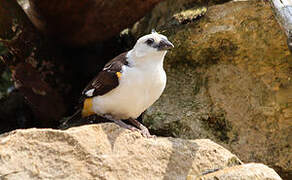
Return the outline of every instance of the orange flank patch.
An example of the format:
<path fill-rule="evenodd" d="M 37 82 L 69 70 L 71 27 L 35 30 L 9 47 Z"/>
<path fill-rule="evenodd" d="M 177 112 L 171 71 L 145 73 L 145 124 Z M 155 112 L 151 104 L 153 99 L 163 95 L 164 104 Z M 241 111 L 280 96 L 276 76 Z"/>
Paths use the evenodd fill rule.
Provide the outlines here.
<path fill-rule="evenodd" d="M 122 75 L 122 73 L 120 72 L 116 72 L 117 77 L 120 79 Z"/>
<path fill-rule="evenodd" d="M 95 114 L 92 107 L 93 107 L 93 101 L 92 103 L 93 99 L 92 98 L 88 98 L 86 99 L 85 99 L 82 111 L 82 117 L 87 117 L 93 114 Z"/>

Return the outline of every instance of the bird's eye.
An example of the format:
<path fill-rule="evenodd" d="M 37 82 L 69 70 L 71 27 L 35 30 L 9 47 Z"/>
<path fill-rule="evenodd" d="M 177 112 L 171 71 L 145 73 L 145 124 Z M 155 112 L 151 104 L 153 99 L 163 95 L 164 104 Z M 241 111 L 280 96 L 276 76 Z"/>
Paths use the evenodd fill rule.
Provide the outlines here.
<path fill-rule="evenodd" d="M 147 38 L 146 44 L 150 45 L 154 43 L 154 39 L 153 38 L 149 38 L 148 40 Z"/>

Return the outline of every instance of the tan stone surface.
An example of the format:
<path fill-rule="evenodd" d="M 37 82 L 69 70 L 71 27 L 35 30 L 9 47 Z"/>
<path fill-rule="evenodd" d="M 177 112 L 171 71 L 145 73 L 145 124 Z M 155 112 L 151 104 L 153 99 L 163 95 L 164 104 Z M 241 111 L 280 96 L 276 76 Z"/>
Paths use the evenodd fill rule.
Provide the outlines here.
<path fill-rule="evenodd" d="M 100 124 L 72 128 L 65 131 L 48 129 L 36 129 L 18 130 L 0 136 L 0 177 L 4 179 L 66 179 L 184 179 L 190 174 L 195 175 L 199 175 L 208 170 L 229 167 L 241 164 L 240 160 L 234 155 L 227 150 L 207 139 L 193 140 L 186 140 L 170 138 L 155 138 L 151 139 L 143 138 L 139 133 L 119 128 L 113 124 Z"/>
<path fill-rule="evenodd" d="M 246 164 L 232 167 L 223 169 L 216 172 L 205 175 L 198 178 L 196 179 L 205 180 L 255 180 L 281 180 L 280 176 L 272 169 L 262 164 L 250 163 L 251 164 Z"/>

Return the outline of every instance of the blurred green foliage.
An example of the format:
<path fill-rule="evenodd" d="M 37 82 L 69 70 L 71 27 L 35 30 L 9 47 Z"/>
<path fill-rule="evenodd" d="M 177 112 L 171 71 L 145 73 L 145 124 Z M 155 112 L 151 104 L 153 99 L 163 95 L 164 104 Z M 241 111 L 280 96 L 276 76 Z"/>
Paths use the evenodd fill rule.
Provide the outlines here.
<path fill-rule="evenodd" d="M 3 55 L 7 54 L 8 52 L 7 48 L 6 48 L 2 42 L 0 42 L 0 56 Z"/>
<path fill-rule="evenodd" d="M 0 100 L 8 94 L 8 88 L 12 87 L 13 84 L 11 80 L 11 75 L 12 75 L 10 70 L 5 66 L 4 62 L 0 62 Z M 8 51 L 6 47 L 0 41 L 0 56 L 2 56 L 8 53 Z"/>
<path fill-rule="evenodd" d="M 0 77 L 0 99 L 1 99 L 7 95 L 8 93 L 8 89 L 13 86 L 13 84 L 11 80 L 11 73 L 9 69 L 7 68 L 3 71 L 2 72 L 2 73 Z"/>

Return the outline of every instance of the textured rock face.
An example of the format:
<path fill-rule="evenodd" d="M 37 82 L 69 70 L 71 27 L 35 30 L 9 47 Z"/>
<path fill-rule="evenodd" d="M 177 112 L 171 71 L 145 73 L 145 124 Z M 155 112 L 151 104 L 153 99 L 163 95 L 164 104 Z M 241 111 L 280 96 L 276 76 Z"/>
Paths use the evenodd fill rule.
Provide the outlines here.
<path fill-rule="evenodd" d="M 141 36 L 148 33 L 153 29 L 159 28 L 161 26 L 165 26 L 166 24 L 170 25 L 170 24 L 174 25 L 174 24 L 190 22 L 198 18 L 206 12 L 207 7 L 216 4 L 222 4 L 231 0 L 178 0 L 180 1 L 174 0 L 164 0 L 155 6 L 152 11 L 145 16 L 137 23 L 135 25 L 131 32 L 136 36 Z M 182 16 L 186 17 L 185 19 L 181 19 Z M 187 9 L 187 12 L 184 11 Z M 181 23 L 180 18 L 182 21 Z"/>
<path fill-rule="evenodd" d="M 226 179 L 223 175 L 229 176 L 233 173 L 238 170 L 242 179 L 251 179 L 251 177 L 268 177 L 272 180 L 277 180 L 281 178 L 271 169 L 263 165 L 247 165 L 236 167 L 242 163 L 237 157 L 222 147 L 207 139 L 195 140 L 186 140 L 170 138 L 159 138 L 145 139 L 139 133 L 119 128 L 113 124 L 99 124 L 72 128 L 65 131 L 45 129 L 37 129 L 19 130 L 0 136 L 0 177 L 4 179 L 114 179 L 192 179 L 202 177 L 219 177 L 219 179 Z M 217 172 L 209 174 L 203 176 L 202 174 L 215 169 L 224 169 Z"/>
<path fill-rule="evenodd" d="M 216 180 L 220 179 L 229 180 L 239 180 L 237 179 L 246 180 L 264 180 L 277 179 L 281 179 L 277 174 L 273 173 L 273 170 L 264 165 L 260 164 L 250 163 L 251 164 L 246 164 L 229 168 L 224 169 L 213 173 L 208 174 L 201 177 L 198 179 L 205 180 Z"/>
<path fill-rule="evenodd" d="M 145 121 L 155 133 L 184 138 L 208 138 L 221 143 L 228 147 L 243 160 L 247 162 L 252 161 L 263 162 L 276 168 L 286 177 L 292 174 L 291 164 L 292 154 L 291 139 L 292 129 L 292 72 L 292 57 L 287 48 L 285 35 L 281 30 L 268 3 L 263 1 L 249 1 L 247 2 L 231 2 L 220 5 L 210 6 L 203 17 L 184 24 L 173 23 L 177 20 L 169 14 L 165 14 L 154 7 L 153 13 L 136 25 L 135 30 L 139 30 L 148 20 L 150 26 L 158 26 L 158 30 L 165 33 L 174 44 L 176 48 L 167 54 L 165 63 L 168 79 L 166 90 L 157 103 L 150 109 L 146 115 Z M 156 18 L 159 13 L 162 17 L 171 21 L 166 21 Z"/>
<path fill-rule="evenodd" d="M 162 0 L 147 0 L 141 1 L 133 0 L 116 0 L 112 1 L 100 0 L 83 1 L 75 0 L 71 1 L 61 0 L 54 0 L 56 1 L 48 0 L 39 1 L 33 0 L 17 0 L 37 28 L 46 33 L 52 35 L 53 38 L 58 40 L 71 46 L 76 45 L 84 45 L 98 41 L 103 41 L 119 33 L 120 31 L 134 23 L 146 14 L 156 4 Z"/>

